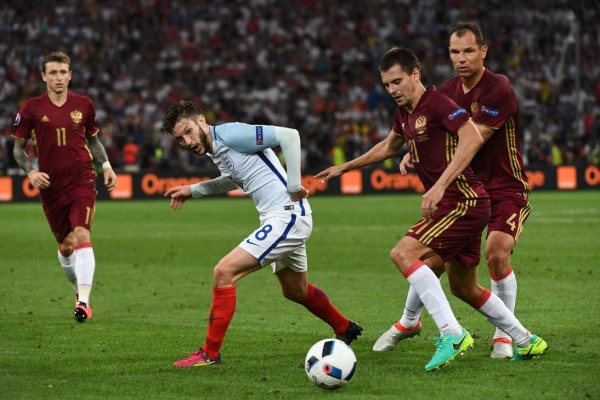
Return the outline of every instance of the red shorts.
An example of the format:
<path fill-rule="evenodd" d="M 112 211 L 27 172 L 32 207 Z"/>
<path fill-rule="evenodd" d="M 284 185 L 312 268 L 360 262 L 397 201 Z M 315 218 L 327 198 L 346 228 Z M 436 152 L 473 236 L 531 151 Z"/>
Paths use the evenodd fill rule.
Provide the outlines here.
<path fill-rule="evenodd" d="M 81 226 L 90 231 L 95 207 L 95 202 L 97 191 L 93 188 L 78 188 L 70 192 L 57 194 L 46 191 L 40 191 L 40 196 L 42 200 L 42 205 L 52 232 L 57 242 L 61 242 L 73 231 L 75 227 Z"/>
<path fill-rule="evenodd" d="M 476 266 L 480 263 L 481 251 L 481 239 L 482 233 L 490 219 L 490 203 L 488 199 L 478 199 L 475 206 L 467 205 L 469 203 L 463 201 L 445 200 L 441 203 L 430 218 L 423 218 L 408 231 L 406 235 L 414 238 L 424 245 L 430 248 L 442 258 L 444 262 L 455 259 L 466 267 Z"/>
<path fill-rule="evenodd" d="M 524 224 L 528 217 L 532 208 L 527 198 L 520 193 L 490 193 L 491 205 L 491 217 L 488 226 L 486 238 L 492 231 L 499 231 L 507 234 L 513 237 L 516 243 L 522 232 Z"/>

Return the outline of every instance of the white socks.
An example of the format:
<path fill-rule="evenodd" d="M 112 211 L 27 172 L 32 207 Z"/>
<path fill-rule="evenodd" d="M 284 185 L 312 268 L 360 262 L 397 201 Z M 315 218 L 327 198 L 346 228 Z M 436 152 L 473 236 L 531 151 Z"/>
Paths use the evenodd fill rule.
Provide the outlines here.
<path fill-rule="evenodd" d="M 484 315 L 489 321 L 512 338 L 517 345 L 524 346 L 528 345 L 531 335 L 523 326 L 510 310 L 506 306 L 498 296 L 487 290 L 483 291 L 489 293 L 489 297 L 484 304 L 479 307 L 478 311 Z"/>
<path fill-rule="evenodd" d="M 462 328 L 456 319 L 452 311 L 448 301 L 444 293 L 438 278 L 424 263 L 415 269 L 411 268 L 412 272 L 406 277 L 409 282 L 432 317 L 437 325 L 441 335 L 448 334 L 455 336 L 462 334 Z"/>
<path fill-rule="evenodd" d="M 78 292 L 77 279 L 75 271 L 75 260 L 76 256 L 74 251 L 69 257 L 63 256 L 60 251 L 56 251 L 58 252 L 58 257 L 59 261 L 68 280 L 72 283 L 74 290 L 77 295 Z"/>
<path fill-rule="evenodd" d="M 75 261 L 75 272 L 77 276 L 77 280 L 79 297 L 79 301 L 89 304 L 89 296 L 91 291 L 95 267 L 95 259 L 93 249 L 89 243 L 87 245 L 79 246 L 75 251 L 76 258 Z"/>
<path fill-rule="evenodd" d="M 491 291 L 496 295 L 497 295 L 510 311 L 514 314 L 517 294 L 517 283 L 515 275 L 511 268 L 510 273 L 502 279 L 498 280 L 491 279 Z M 504 332 L 501 329 L 497 328 L 493 338 L 495 339 L 502 338 L 510 340 L 510 337 Z"/>
<path fill-rule="evenodd" d="M 417 325 L 423 309 L 423 303 L 415 289 L 411 285 L 408 292 L 405 305 L 404 311 L 402 316 L 399 322 L 404 328 L 411 329 Z"/>

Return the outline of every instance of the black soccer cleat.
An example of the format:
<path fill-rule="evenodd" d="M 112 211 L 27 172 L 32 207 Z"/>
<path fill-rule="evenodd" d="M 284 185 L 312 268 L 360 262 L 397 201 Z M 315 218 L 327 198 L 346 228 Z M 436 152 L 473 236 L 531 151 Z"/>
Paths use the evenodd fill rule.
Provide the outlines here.
<path fill-rule="evenodd" d="M 343 334 L 335 335 L 335 338 L 344 342 L 349 345 L 361 335 L 363 328 L 359 324 L 351 320 L 347 329 Z"/>

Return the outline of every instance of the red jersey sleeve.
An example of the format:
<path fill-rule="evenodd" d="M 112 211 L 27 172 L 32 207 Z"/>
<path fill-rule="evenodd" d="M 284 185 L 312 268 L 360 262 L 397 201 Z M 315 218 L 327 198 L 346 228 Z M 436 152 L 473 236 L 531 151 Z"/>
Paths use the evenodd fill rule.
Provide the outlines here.
<path fill-rule="evenodd" d="M 506 121 L 510 117 L 518 114 L 518 105 L 514 91 L 510 83 L 506 77 L 502 75 L 495 75 L 499 78 L 492 81 L 487 79 L 485 90 L 481 91 L 478 109 L 473 112 L 473 119 L 475 123 L 497 129 L 501 127 Z"/>
<path fill-rule="evenodd" d="M 31 138 L 31 134 L 33 129 L 34 129 L 34 125 L 30 107 L 29 106 L 29 102 L 24 102 L 20 108 L 15 118 L 14 124 L 14 128 L 12 136 L 23 139 L 27 139 Z"/>
<path fill-rule="evenodd" d="M 89 136 L 95 136 L 99 132 L 99 128 L 96 121 L 96 113 L 94 105 L 91 99 L 86 97 L 87 106 L 88 112 L 84 115 L 86 115 L 86 119 L 85 123 L 86 133 Z"/>
<path fill-rule="evenodd" d="M 436 92 L 438 96 L 435 103 L 435 107 L 432 111 L 434 115 L 441 123 L 448 132 L 454 135 L 456 135 L 458 131 L 470 118 L 468 111 L 456 104 L 456 102 L 446 95 L 440 92 Z"/>

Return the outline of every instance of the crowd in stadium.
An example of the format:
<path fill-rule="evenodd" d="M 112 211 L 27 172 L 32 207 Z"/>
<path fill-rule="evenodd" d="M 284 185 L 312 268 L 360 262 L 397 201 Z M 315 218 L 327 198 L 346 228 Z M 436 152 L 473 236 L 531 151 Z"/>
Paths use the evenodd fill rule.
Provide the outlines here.
<path fill-rule="evenodd" d="M 45 90 L 40 74 L 42 56 L 50 51 L 61 50 L 71 55 L 73 76 L 70 90 L 89 96 L 95 102 L 101 138 L 113 166 L 119 171 L 178 169 L 190 173 L 209 167 L 210 162 L 179 149 L 161 130 L 162 117 L 167 105 L 180 97 L 196 101 L 211 124 L 235 121 L 280 125 L 299 129 L 302 138 L 304 168 L 307 174 L 357 156 L 389 133 L 396 106 L 379 82 L 378 64 L 383 53 L 395 45 L 411 48 L 423 62 L 423 83 L 437 86 L 454 75 L 447 53 L 449 32 L 455 23 L 462 20 L 479 22 L 489 47 L 486 65 L 492 71 L 509 76 L 521 105 L 524 160 L 527 166 L 600 164 L 600 42 L 600 7 L 596 1 L 536 0 L 511 1 L 433 0 L 286 0 L 217 0 L 185 1 L 153 0 L 113 1 L 99 0 L 51 2 L 5 0 L 0 9 L 0 175 L 20 173 L 11 155 L 13 122 L 20 104 Z"/>

